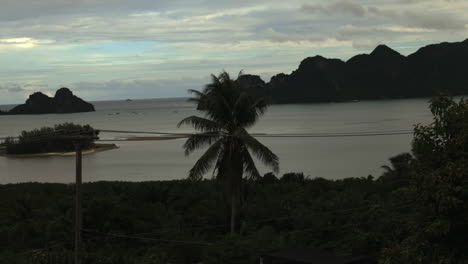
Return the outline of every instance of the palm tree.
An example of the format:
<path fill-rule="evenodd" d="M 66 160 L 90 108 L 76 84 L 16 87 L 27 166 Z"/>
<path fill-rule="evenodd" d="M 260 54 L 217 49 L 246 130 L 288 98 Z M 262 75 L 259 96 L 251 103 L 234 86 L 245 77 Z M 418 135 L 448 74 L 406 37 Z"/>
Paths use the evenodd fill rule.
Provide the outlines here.
<path fill-rule="evenodd" d="M 413 158 L 410 153 L 402 153 L 390 158 L 390 166 L 386 165 L 380 166 L 385 170 L 379 180 L 385 182 L 387 186 L 393 189 L 408 185 L 412 168 Z"/>
<path fill-rule="evenodd" d="M 212 75 L 212 82 L 205 87 L 203 91 L 189 90 L 195 96 L 188 100 L 197 103 L 197 109 L 203 113 L 203 117 L 191 116 L 184 119 L 178 124 L 179 128 L 183 124 L 191 125 L 199 133 L 191 135 L 184 144 L 185 156 L 196 150 L 208 146 L 206 152 L 202 155 L 189 172 L 189 179 L 199 180 L 213 168 L 213 177 L 222 182 L 226 188 L 226 193 L 231 201 L 231 232 L 235 233 L 238 228 L 237 224 L 240 208 L 240 199 L 241 185 L 243 177 L 250 179 L 260 176 L 253 159 L 251 153 L 263 163 L 277 173 L 279 169 L 279 159 L 273 152 L 248 133 L 247 129 L 253 126 L 264 113 L 268 106 L 266 98 L 256 99 L 241 89 L 236 81 L 230 78 L 229 73 L 223 72 L 218 76 Z"/>

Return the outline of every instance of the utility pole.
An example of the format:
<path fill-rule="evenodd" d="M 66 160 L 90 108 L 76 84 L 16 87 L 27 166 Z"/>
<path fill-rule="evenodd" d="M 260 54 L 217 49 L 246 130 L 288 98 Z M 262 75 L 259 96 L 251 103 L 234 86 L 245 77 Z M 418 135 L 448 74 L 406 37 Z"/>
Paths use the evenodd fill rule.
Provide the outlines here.
<path fill-rule="evenodd" d="M 81 264 L 81 242 L 82 220 L 82 196 L 81 192 L 82 176 L 82 153 L 83 143 L 87 141 L 92 140 L 99 139 L 97 136 L 96 131 L 91 135 L 64 136 L 59 137 L 62 139 L 72 141 L 75 147 L 76 157 L 76 164 L 75 193 L 75 217 L 74 240 L 74 264 Z"/>
<path fill-rule="evenodd" d="M 74 248 L 74 264 L 81 264 L 80 254 L 81 244 L 82 215 L 82 205 L 81 203 L 82 199 L 81 195 L 82 173 L 82 140 L 74 140 L 75 149 L 76 153 L 76 168 L 75 191 L 75 229 Z"/>

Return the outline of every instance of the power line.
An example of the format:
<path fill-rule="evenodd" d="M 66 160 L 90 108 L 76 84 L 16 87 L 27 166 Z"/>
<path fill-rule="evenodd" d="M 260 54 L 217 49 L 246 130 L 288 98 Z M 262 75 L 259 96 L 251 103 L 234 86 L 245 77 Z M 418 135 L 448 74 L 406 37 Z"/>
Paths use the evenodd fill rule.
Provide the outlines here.
<path fill-rule="evenodd" d="M 311 138 L 334 137 L 352 137 L 375 136 L 405 135 L 413 134 L 413 131 L 407 130 L 395 130 L 391 131 L 371 131 L 349 132 L 340 132 L 318 133 L 293 133 L 277 134 L 259 133 L 255 133 L 249 134 L 250 136 L 268 138 L 268 137 L 279 138 Z M 107 133 L 130 134 L 141 134 L 164 135 L 168 135 L 185 137 L 198 136 L 211 136 L 210 134 L 196 133 L 187 133 L 167 132 L 145 131 L 136 131 L 116 130 L 98 129 L 99 132 Z M 142 137 L 135 137 L 130 140 L 135 140 L 142 139 L 149 140 Z M 115 141 L 130 141 L 125 139 L 115 139 Z M 114 141 L 113 139 L 106 139 L 100 141 Z M 236 136 L 234 135 L 221 135 L 224 136 Z"/>
<path fill-rule="evenodd" d="M 118 130 L 99 129 L 96 129 L 100 132 L 106 133 L 110 133 L 129 134 L 127 133 L 134 134 L 147 134 L 166 135 L 180 135 L 187 136 L 194 135 L 194 133 L 187 133 L 169 132 L 163 132 L 145 131 L 136 131 Z"/>
<path fill-rule="evenodd" d="M 82 129 L 77 129 L 75 130 L 60 130 L 34 137 L 23 138 L 22 136 L 10 137 L 2 137 L 1 139 L 13 138 L 20 142 L 28 143 L 49 141 L 55 137 L 70 135 L 80 135 L 84 132 L 88 133 L 92 132 L 103 133 L 132 134 L 137 134 L 160 135 L 180 137 L 181 138 L 195 136 L 212 136 L 211 134 L 199 133 L 159 132 L 161 131 L 135 131 L 121 130 L 99 129 L 90 130 Z M 252 133 L 248 136 L 263 138 L 323 138 L 346 137 L 384 136 L 399 135 L 409 135 L 414 133 L 410 130 L 388 130 L 386 131 L 365 131 L 343 132 L 323 132 L 301 133 Z M 101 139 L 98 141 L 128 141 L 149 140 L 148 138 L 142 137 L 135 137 L 130 140 L 128 139 Z M 235 135 L 226 135 L 221 136 L 236 136 Z M 240 135 L 235 137 L 241 137 Z"/>
<path fill-rule="evenodd" d="M 120 235 L 121 234 L 108 233 L 84 229 L 81 231 L 93 234 L 97 234 L 107 236 L 118 238 L 127 239 L 132 239 L 143 240 L 159 242 L 176 243 L 184 244 L 203 245 L 212 245 L 212 243 L 204 242 L 193 241 L 175 240 L 160 239 L 154 238 L 136 236 Z"/>

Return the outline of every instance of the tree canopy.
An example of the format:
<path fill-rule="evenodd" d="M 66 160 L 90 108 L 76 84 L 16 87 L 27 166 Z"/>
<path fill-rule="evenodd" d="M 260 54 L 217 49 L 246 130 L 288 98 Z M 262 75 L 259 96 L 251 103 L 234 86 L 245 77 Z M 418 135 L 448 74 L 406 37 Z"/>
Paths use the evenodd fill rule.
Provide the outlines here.
<path fill-rule="evenodd" d="M 29 154 L 53 152 L 64 152 L 73 151 L 75 148 L 72 141 L 62 138 L 64 136 L 88 135 L 92 136 L 98 134 L 98 131 L 93 129 L 90 125 L 82 125 L 70 123 L 61 123 L 63 124 L 58 124 L 53 127 L 44 127 L 28 131 L 22 131 L 20 135 L 16 139 L 11 137 L 6 139 L 4 143 L 5 143 L 7 154 Z M 82 141 L 82 149 L 91 149 L 94 145 L 94 139 L 90 138 Z"/>

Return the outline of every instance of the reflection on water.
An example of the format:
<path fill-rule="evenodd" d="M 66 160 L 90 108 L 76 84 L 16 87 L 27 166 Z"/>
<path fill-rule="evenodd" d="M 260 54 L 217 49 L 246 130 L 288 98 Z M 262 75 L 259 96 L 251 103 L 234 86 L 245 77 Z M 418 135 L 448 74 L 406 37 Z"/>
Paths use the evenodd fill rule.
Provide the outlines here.
<path fill-rule="evenodd" d="M 428 123 L 431 119 L 426 98 L 406 100 L 374 101 L 351 103 L 316 104 L 302 105 L 274 105 L 251 131 L 258 133 L 316 133 L 411 130 L 416 123 Z M 411 135 L 394 135 L 382 137 L 305 138 L 259 138 L 280 157 L 281 172 L 299 171 L 311 176 L 334 179 L 366 176 L 370 174 L 377 176 L 381 173 L 380 166 L 386 163 L 389 157 L 410 149 Z M 183 99 L 153 99 L 147 100 L 96 102 L 96 112 L 58 115 L 22 116 L 0 116 L 0 137 L 17 134 L 21 131 L 64 122 L 72 122 L 91 125 L 96 128 L 104 129 L 173 132 L 192 132 L 190 127 L 177 128 L 176 124 L 184 117 L 195 114 L 194 106 Z M 201 152 L 197 152 L 186 158 L 182 152 L 183 139 L 163 141 L 117 142 L 119 149 L 84 156 L 84 181 L 116 180 L 129 181 L 163 180 L 183 178 Z M 74 178 L 74 157 L 57 157 L 22 159 L 0 157 L 0 183 L 8 183 L 34 181 L 45 182 L 72 182 Z M 117 134 L 107 133 L 100 136 L 105 139 L 116 138 Z M 267 172 L 266 168 L 260 167 L 262 172 Z"/>

